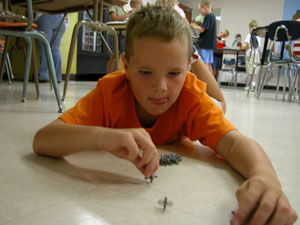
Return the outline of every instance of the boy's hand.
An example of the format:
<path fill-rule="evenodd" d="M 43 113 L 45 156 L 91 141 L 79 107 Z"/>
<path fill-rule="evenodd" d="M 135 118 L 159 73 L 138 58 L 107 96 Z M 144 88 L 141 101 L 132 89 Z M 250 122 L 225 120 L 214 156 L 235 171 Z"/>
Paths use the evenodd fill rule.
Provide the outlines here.
<path fill-rule="evenodd" d="M 241 225 L 245 223 L 245 221 L 249 221 L 248 225 L 263 225 L 267 224 L 272 225 L 291 225 L 295 223 L 297 219 L 297 214 L 292 208 L 287 198 L 284 194 L 281 189 L 280 184 L 277 179 L 271 176 L 261 176 L 257 175 L 259 176 L 254 176 L 242 184 L 236 193 L 239 205 L 239 206 L 231 223 L 233 225 Z"/>
<path fill-rule="evenodd" d="M 151 139 L 150 135 L 144 130 L 146 129 L 106 129 L 106 133 L 101 135 L 101 142 L 100 146 L 105 150 L 110 152 L 116 156 L 120 158 L 125 159 L 132 162 L 143 174 L 147 178 L 155 174 L 159 166 L 159 155 L 157 150 Z M 140 156 L 140 150 L 143 150 L 143 154 Z"/>

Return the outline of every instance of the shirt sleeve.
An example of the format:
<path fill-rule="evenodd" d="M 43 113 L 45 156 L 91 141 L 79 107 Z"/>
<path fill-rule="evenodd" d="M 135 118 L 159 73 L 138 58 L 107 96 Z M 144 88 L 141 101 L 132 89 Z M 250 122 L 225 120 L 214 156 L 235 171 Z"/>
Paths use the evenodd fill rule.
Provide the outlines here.
<path fill-rule="evenodd" d="M 188 115 L 185 126 L 184 131 L 184 135 L 190 138 L 192 141 L 199 140 L 202 144 L 207 146 L 214 150 L 215 150 L 217 144 L 222 137 L 228 132 L 236 129 L 225 117 L 222 111 L 205 92 L 200 98 L 200 103 L 195 103 Z"/>
<path fill-rule="evenodd" d="M 98 81 L 97 87 L 82 98 L 81 98 L 75 106 L 70 109 L 58 118 L 62 119 L 65 123 L 71 124 L 91 126 L 104 126 L 104 107 L 103 94 L 100 81 L 99 83 Z"/>
<path fill-rule="evenodd" d="M 210 15 L 206 15 L 208 16 L 205 16 L 203 23 L 201 26 L 201 27 L 207 29 L 205 30 L 209 29 L 210 25 L 212 21 L 212 17 Z"/>
<path fill-rule="evenodd" d="M 250 34 L 251 33 L 247 34 L 245 41 L 245 42 L 250 44 L 250 40 L 251 36 Z"/>

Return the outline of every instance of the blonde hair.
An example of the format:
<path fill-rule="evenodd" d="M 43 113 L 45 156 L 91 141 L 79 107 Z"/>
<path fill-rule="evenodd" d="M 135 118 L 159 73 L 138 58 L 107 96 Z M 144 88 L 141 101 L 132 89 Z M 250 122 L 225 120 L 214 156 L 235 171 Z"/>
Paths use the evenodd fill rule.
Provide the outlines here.
<path fill-rule="evenodd" d="M 161 6 L 172 7 L 179 2 L 176 0 L 156 0 L 156 1 L 155 5 L 157 6 Z"/>
<path fill-rule="evenodd" d="M 255 20 L 251 20 L 249 24 L 249 27 L 254 28 L 254 27 L 258 27 L 259 25 L 257 21 Z"/>
<path fill-rule="evenodd" d="M 228 37 L 230 33 L 228 29 L 223 29 L 225 30 L 222 30 Z"/>
<path fill-rule="evenodd" d="M 133 44 L 136 38 L 138 39 L 150 37 L 154 37 L 163 42 L 168 43 L 174 41 L 187 42 L 187 51 L 188 61 L 192 57 L 192 53 L 193 49 L 192 44 L 192 36 L 190 28 L 184 19 L 180 15 L 177 11 L 170 7 L 154 6 L 150 6 L 149 3 L 146 7 L 142 7 L 141 9 L 134 12 L 130 17 L 127 26 L 126 30 L 125 51 L 125 56 L 128 62 L 133 53 Z"/>
<path fill-rule="evenodd" d="M 211 1 L 209 0 L 201 0 L 199 7 L 200 5 L 200 7 L 203 6 L 203 5 L 209 7 L 207 8 L 211 8 Z"/>

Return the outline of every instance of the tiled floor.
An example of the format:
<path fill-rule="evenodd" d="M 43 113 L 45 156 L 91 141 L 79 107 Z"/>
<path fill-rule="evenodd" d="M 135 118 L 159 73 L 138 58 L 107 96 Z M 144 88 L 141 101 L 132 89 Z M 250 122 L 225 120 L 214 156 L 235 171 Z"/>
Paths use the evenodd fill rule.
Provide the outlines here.
<path fill-rule="evenodd" d="M 57 106 L 53 92 L 49 93 L 49 84 L 41 84 L 41 100 L 35 100 L 34 85 L 30 83 L 27 103 L 21 103 L 22 83 L 14 81 L 11 89 L 5 81 L 1 88 L 0 99 L 0 224 L 60 225 L 64 224 L 182 224 L 225 225 L 229 224 L 230 212 L 237 206 L 234 193 L 243 179 L 225 163 L 219 160 L 212 151 L 199 145 L 193 145 L 189 143 L 183 143 L 171 146 L 159 146 L 160 153 L 164 154 L 170 151 L 176 151 L 183 155 L 183 161 L 179 166 L 161 167 L 157 173 L 158 177 L 151 184 L 142 177 L 133 166 L 108 154 L 102 153 L 83 153 L 69 156 L 64 159 L 56 159 L 36 156 L 32 151 L 32 142 L 33 136 L 38 129 L 57 117 Z M 296 210 L 300 215 L 300 174 L 300 104 L 295 102 L 291 103 L 275 100 L 273 92 L 263 93 L 259 101 L 251 95 L 248 99 L 242 90 L 222 88 L 227 101 L 228 110 L 226 116 L 243 133 L 255 139 L 265 148 L 277 171 L 285 192 Z M 70 107 L 82 96 L 95 86 L 95 82 L 71 82 L 67 98 L 66 108 Z M 173 206 L 164 212 L 156 202 L 166 196 L 173 202 Z"/>

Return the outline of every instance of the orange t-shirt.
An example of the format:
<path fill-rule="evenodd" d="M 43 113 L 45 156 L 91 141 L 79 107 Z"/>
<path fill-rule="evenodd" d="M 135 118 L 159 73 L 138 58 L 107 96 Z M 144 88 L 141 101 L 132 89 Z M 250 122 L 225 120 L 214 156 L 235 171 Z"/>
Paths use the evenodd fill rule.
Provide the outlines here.
<path fill-rule="evenodd" d="M 217 143 L 222 136 L 231 130 L 236 128 L 226 120 L 222 111 L 211 99 L 206 93 L 206 84 L 198 80 L 195 75 L 188 72 L 182 91 L 177 100 L 168 110 L 161 114 L 152 128 L 145 128 L 150 135 L 154 144 L 166 144 L 174 141 L 183 136 L 189 137 L 192 141 L 198 140 L 203 144 L 210 147 L 211 149 L 215 149 Z M 94 126 L 98 126 L 110 128 L 140 128 L 142 127 L 136 114 L 135 107 L 135 99 L 129 81 L 125 76 L 125 72 L 116 72 L 99 79 L 96 88 L 80 99 L 77 104 L 59 117 L 66 123 L 71 124 Z"/>

